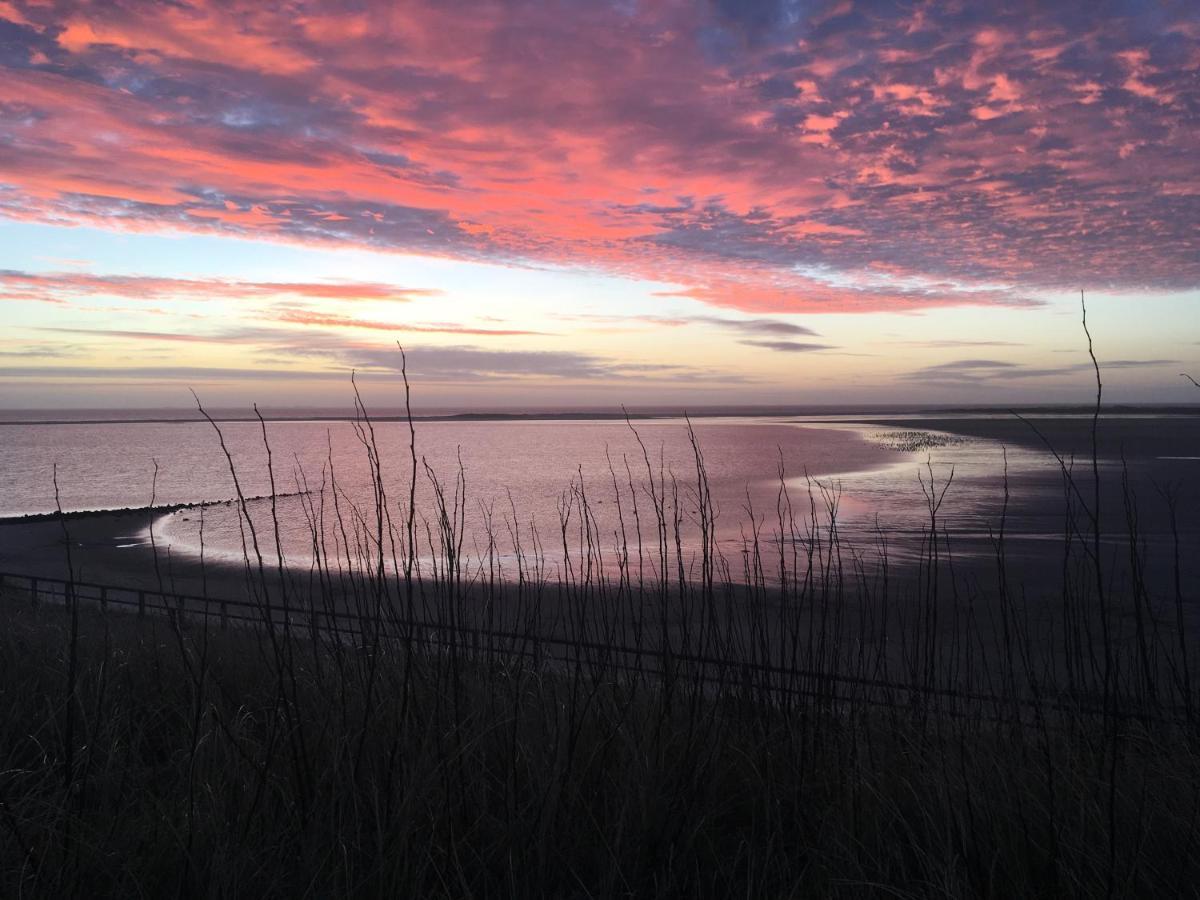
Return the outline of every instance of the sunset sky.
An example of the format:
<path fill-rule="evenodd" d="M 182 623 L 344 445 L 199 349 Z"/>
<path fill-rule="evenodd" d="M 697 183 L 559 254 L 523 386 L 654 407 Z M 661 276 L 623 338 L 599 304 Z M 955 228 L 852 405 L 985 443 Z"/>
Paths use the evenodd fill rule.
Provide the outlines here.
<path fill-rule="evenodd" d="M 1110 400 L 1196 402 L 1200 395 L 1179 373 L 1200 374 L 1200 2 L 959 3 L 684 0 L 680 2 L 432 3 L 0 0 L 0 408 L 187 406 L 192 387 L 213 405 L 345 405 L 353 368 L 372 403 L 395 404 L 400 341 L 422 406 L 467 408 L 632 405 L 1086 402 L 1092 377 L 1078 314 L 1082 287 Z"/>

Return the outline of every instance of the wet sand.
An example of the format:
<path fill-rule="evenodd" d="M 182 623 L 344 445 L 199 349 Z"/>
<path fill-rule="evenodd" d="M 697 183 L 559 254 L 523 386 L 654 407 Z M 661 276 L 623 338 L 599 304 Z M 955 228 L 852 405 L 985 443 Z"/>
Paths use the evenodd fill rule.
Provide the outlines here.
<path fill-rule="evenodd" d="M 1023 418 L 999 412 L 988 416 L 963 416 L 880 417 L 867 420 L 873 423 L 908 428 L 942 431 L 964 436 L 985 438 L 1009 445 L 1045 449 L 1048 443 L 1065 458 L 1074 457 L 1077 462 L 1090 461 L 1092 420 L 1089 415 L 1043 417 L 1023 412 Z M 1119 460 L 1123 454 L 1130 463 L 1152 461 L 1181 456 L 1200 456 L 1200 415 L 1146 416 L 1124 414 L 1120 415 L 1102 415 L 1097 426 L 1097 448 L 1101 458 Z"/>
<path fill-rule="evenodd" d="M 0 573 L 75 580 L 82 582 L 149 590 L 163 589 L 186 594 L 201 594 L 206 585 L 209 593 L 236 599 L 245 595 L 245 572 L 238 567 L 208 563 L 182 556 L 173 556 L 161 547 L 157 553 L 149 538 L 149 528 L 156 519 L 173 508 L 139 509 L 97 513 L 67 514 L 62 517 L 38 517 L 32 520 L 14 519 L 0 521 Z"/>
<path fill-rule="evenodd" d="M 1097 425 L 1096 446 L 1101 473 L 1102 529 L 1109 533 L 1122 532 L 1126 525 L 1123 468 L 1127 468 L 1129 497 L 1136 503 L 1139 532 L 1145 537 L 1170 535 L 1172 529 L 1166 497 L 1171 497 L 1177 509 L 1177 524 L 1186 542 L 1200 536 L 1200 414 L 1149 417 L 1133 415 L 1102 416 Z M 1021 446 L 1046 454 L 1051 464 L 1040 473 L 1026 475 L 1037 503 L 1014 514 L 1062 520 L 1065 488 L 1063 472 L 1050 454 L 1052 447 L 1069 470 L 1082 498 L 1091 503 L 1094 489 L 1092 466 L 1092 419 L 1088 416 L 1019 419 L 1014 416 L 999 415 L 995 417 L 879 418 L 879 424 L 948 432 L 956 435 L 988 439 L 1010 447 Z"/>

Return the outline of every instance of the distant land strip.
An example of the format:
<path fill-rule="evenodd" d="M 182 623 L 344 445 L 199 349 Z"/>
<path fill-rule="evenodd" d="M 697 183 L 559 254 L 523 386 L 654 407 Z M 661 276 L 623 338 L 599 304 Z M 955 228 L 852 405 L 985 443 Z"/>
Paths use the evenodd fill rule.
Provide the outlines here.
<path fill-rule="evenodd" d="M 521 413 L 511 412 L 467 412 L 412 416 L 412 422 L 490 422 L 567 420 L 572 421 L 642 421 L 677 418 L 687 415 L 698 418 L 732 418 L 761 416 L 784 417 L 800 416 L 818 420 L 823 417 L 893 418 L 899 416 L 991 416 L 1015 413 L 1037 416 L 1062 416 L 1091 415 L 1096 407 L 1090 405 L 1031 406 L 922 407 L 881 406 L 863 407 L 785 407 L 705 408 L 646 411 L 542 411 Z M 179 415 L 130 418 L 54 418 L 0 419 L 0 426 L 148 424 L 208 424 L 203 417 L 187 415 L 182 410 Z M 1101 407 L 1101 415 L 1111 416 L 1200 416 L 1200 404 L 1153 405 L 1107 404 Z M 308 414 L 296 411 L 280 410 L 272 413 L 263 411 L 263 419 L 272 422 L 343 422 L 357 420 L 354 414 Z M 234 414 L 214 414 L 213 419 L 220 423 L 258 423 L 258 416 Z M 408 422 L 408 415 L 389 412 L 384 414 L 370 414 L 369 418 L 376 423 Z"/>

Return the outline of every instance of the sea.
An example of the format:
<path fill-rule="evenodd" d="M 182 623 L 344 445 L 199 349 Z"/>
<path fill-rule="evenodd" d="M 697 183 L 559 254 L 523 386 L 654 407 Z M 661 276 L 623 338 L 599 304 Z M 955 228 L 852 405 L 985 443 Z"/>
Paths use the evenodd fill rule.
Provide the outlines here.
<path fill-rule="evenodd" d="M 1193 411 L 1106 411 L 1097 424 L 1095 469 L 1091 451 L 1092 417 L 1085 411 L 922 411 L 599 418 L 590 415 L 420 418 L 380 417 L 367 422 L 299 414 L 258 421 L 241 415 L 208 420 L 122 414 L 119 420 L 38 413 L 0 417 L 0 517 L 144 507 L 160 508 L 142 538 L 179 554 L 240 561 L 254 540 L 292 566 L 310 566 L 319 555 L 340 565 L 374 547 L 380 516 L 403 532 L 412 496 L 417 552 L 429 561 L 445 553 L 445 527 L 467 567 L 496 566 L 511 576 L 520 559 L 538 555 L 551 569 L 592 549 L 602 561 L 654 556 L 662 527 L 691 567 L 701 553 L 706 531 L 733 579 L 753 575 L 755 544 L 767 558 L 835 532 L 850 556 L 886 554 L 901 566 L 926 554 L 931 525 L 963 561 L 990 559 L 1002 531 L 1013 555 L 1047 553 L 1099 499 L 1105 538 L 1116 555 L 1129 538 L 1129 493 L 1137 516 L 1136 539 L 1165 552 L 1180 545 L 1199 550 L 1196 486 L 1200 472 L 1200 416 Z"/>

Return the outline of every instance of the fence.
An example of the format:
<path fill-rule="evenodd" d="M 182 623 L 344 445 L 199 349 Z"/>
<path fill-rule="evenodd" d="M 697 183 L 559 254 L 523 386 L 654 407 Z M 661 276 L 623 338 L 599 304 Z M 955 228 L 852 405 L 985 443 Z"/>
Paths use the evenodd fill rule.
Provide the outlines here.
<path fill-rule="evenodd" d="M 366 615 L 348 609 L 302 608 L 269 602 L 207 597 L 159 589 L 132 588 L 24 574 L 0 573 L 0 599 L 20 584 L 32 606 L 45 602 L 90 603 L 106 613 L 112 606 L 136 611 L 138 616 L 174 615 L 218 622 L 222 629 L 235 624 L 302 630 L 315 639 L 322 636 L 346 642 L 378 635 L 382 622 L 395 627 L 401 643 L 435 652 L 456 651 L 485 662 L 528 660 L 538 667 L 591 667 L 598 670 L 648 676 L 672 682 L 691 680 L 721 692 L 738 689 L 757 698 L 806 697 L 834 707 L 851 702 L 890 708 L 911 707 L 927 712 L 1004 720 L 1057 713 L 1191 725 L 1189 708 L 1158 705 L 1152 709 L 1126 702 L 1099 707 L 1093 698 L 1080 698 L 1044 688 L 1032 696 L 1000 695 L 913 682 L 872 678 L 690 653 L 672 652 L 669 648 L 636 646 L 442 622 Z"/>

